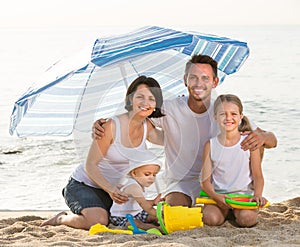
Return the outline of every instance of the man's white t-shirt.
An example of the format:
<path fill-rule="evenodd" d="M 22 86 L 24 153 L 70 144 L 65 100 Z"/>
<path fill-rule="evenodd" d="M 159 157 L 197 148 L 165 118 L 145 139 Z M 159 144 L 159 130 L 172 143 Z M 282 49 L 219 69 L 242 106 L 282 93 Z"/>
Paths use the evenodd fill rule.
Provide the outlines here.
<path fill-rule="evenodd" d="M 201 169 L 203 146 L 212 137 L 216 136 L 218 132 L 218 127 L 216 123 L 213 119 L 213 101 L 210 105 L 209 108 L 205 113 L 199 114 L 194 113 L 189 107 L 187 103 L 187 97 L 183 96 L 184 97 L 179 97 L 172 100 L 165 100 L 163 106 L 163 111 L 166 116 L 158 119 L 154 119 L 155 123 L 164 130 L 164 142 L 166 161 L 166 168 L 169 169 L 166 173 L 166 177 L 169 178 L 179 180 L 188 180 L 195 177 L 199 177 Z"/>
<path fill-rule="evenodd" d="M 190 109 L 187 103 L 187 97 L 183 96 L 170 100 L 165 100 L 163 106 L 163 113 L 167 116 L 157 119 L 152 119 L 156 125 L 164 130 L 165 169 L 161 176 L 166 188 L 163 194 L 166 195 L 172 192 L 181 192 L 191 197 L 193 201 L 198 196 L 200 189 L 199 177 L 202 165 L 202 156 L 204 144 L 212 137 L 216 136 L 219 131 L 217 124 L 213 119 L 213 102 L 211 102 L 208 110 L 202 114 L 196 114 Z"/>

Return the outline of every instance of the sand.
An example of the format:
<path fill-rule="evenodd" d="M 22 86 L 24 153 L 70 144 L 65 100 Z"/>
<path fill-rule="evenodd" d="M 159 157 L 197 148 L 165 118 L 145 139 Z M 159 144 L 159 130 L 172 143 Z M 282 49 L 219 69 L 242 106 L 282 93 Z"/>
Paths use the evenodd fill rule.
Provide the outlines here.
<path fill-rule="evenodd" d="M 106 233 L 101 233 L 91 236 L 88 235 L 88 231 L 75 229 L 64 226 L 50 226 L 40 227 L 41 222 L 57 213 L 53 211 L 0 211 L 0 246 L 28 246 L 32 247 L 39 246 L 95 246 L 132 247 L 139 246 L 166 247 L 172 246 L 176 247 L 187 246 L 270 246 L 300 246 L 300 196 L 280 203 L 274 203 L 269 207 L 260 211 L 259 216 L 259 223 L 255 227 L 249 228 L 238 228 L 230 221 L 226 221 L 222 226 L 216 227 L 205 226 L 201 228 L 190 230 L 174 232 L 168 235 L 161 236 L 146 234 L 148 235 L 129 235 Z"/>

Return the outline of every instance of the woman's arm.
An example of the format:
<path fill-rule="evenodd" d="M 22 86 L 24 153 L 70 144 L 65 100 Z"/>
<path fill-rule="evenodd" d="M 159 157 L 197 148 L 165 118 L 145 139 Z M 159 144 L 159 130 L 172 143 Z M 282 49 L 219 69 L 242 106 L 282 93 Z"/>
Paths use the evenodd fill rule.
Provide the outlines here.
<path fill-rule="evenodd" d="M 115 132 L 115 126 L 114 121 L 110 119 L 107 123 L 104 124 L 104 128 L 106 129 L 106 135 L 99 139 L 93 140 L 89 150 L 85 165 L 85 170 L 88 176 L 99 186 L 104 190 L 109 193 L 111 197 L 115 202 L 120 203 L 127 201 L 127 196 L 123 193 L 121 193 L 118 187 L 109 183 L 99 170 L 98 165 L 101 160 L 106 154 L 109 148 L 113 141 L 113 137 Z"/>

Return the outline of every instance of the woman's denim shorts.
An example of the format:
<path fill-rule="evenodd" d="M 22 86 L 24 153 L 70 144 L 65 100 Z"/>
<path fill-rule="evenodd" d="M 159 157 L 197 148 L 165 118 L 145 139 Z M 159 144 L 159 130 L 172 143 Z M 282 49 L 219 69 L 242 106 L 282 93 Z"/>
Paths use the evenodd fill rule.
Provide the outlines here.
<path fill-rule="evenodd" d="M 63 196 L 65 199 L 66 203 L 72 212 L 76 214 L 80 215 L 82 210 L 86 208 L 95 207 L 99 207 L 104 209 L 109 212 L 113 202 L 109 194 L 102 189 L 95 188 L 87 185 L 81 182 L 79 182 L 72 178 L 70 178 L 68 183 L 62 192 Z"/>

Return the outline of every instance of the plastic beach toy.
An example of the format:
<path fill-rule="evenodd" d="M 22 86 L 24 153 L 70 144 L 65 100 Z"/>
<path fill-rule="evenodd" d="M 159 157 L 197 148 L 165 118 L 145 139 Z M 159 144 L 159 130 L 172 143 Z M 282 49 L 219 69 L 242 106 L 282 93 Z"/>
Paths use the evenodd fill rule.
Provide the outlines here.
<path fill-rule="evenodd" d="M 163 235 L 160 231 L 159 229 L 155 228 L 151 228 L 147 230 L 144 230 L 149 234 L 159 235 L 159 236 Z M 128 227 L 129 230 L 133 231 L 133 227 L 134 226 L 130 225 Z M 143 231 L 142 229 L 138 228 L 139 230 Z"/>
<path fill-rule="evenodd" d="M 253 197 L 252 195 L 246 194 L 227 194 L 227 196 L 231 197 L 231 199 L 225 198 L 225 200 L 232 208 L 241 209 L 254 209 L 261 208 L 256 202 L 251 202 L 251 200 Z M 202 190 L 199 192 L 200 198 L 196 198 L 196 204 L 217 204 L 213 199 L 209 198 L 207 194 L 203 191 Z M 270 206 L 270 202 L 268 201 L 262 208 L 264 208 Z"/>
<path fill-rule="evenodd" d="M 197 207 L 190 208 L 182 206 L 171 206 L 165 202 L 159 202 L 157 205 L 156 214 L 161 227 L 165 234 L 168 234 L 180 230 L 189 230 L 203 226 L 201 208 Z"/>
<path fill-rule="evenodd" d="M 93 225 L 90 229 L 89 231 L 89 235 L 94 235 L 98 233 L 105 232 L 107 232 L 119 234 L 128 234 L 132 235 L 133 233 L 134 232 L 130 230 L 114 229 L 110 229 L 103 225 L 98 223 L 98 224 Z"/>
<path fill-rule="evenodd" d="M 126 214 L 126 217 L 133 228 L 133 234 L 147 234 L 147 232 L 138 228 L 135 223 L 132 215 L 130 214 Z"/>
<path fill-rule="evenodd" d="M 128 227 L 128 229 L 132 230 L 133 234 L 149 234 L 162 235 L 162 234 L 158 229 L 154 228 L 153 228 L 146 230 L 139 229 L 136 225 L 134 221 L 134 219 L 132 215 L 130 214 L 126 214 L 126 217 L 131 225 L 131 226 Z"/>
<path fill-rule="evenodd" d="M 89 231 L 89 235 L 94 235 L 98 233 L 104 232 L 108 232 L 118 234 L 130 234 L 128 235 L 137 234 L 149 234 L 162 235 L 162 234 L 158 229 L 154 228 L 152 228 L 146 231 L 143 230 L 138 228 L 137 227 L 134 222 L 132 215 L 130 215 L 127 217 L 127 214 L 126 216 L 128 219 L 131 224 L 128 228 L 130 230 L 114 229 L 110 229 L 107 227 L 99 223 L 92 226 Z"/>

